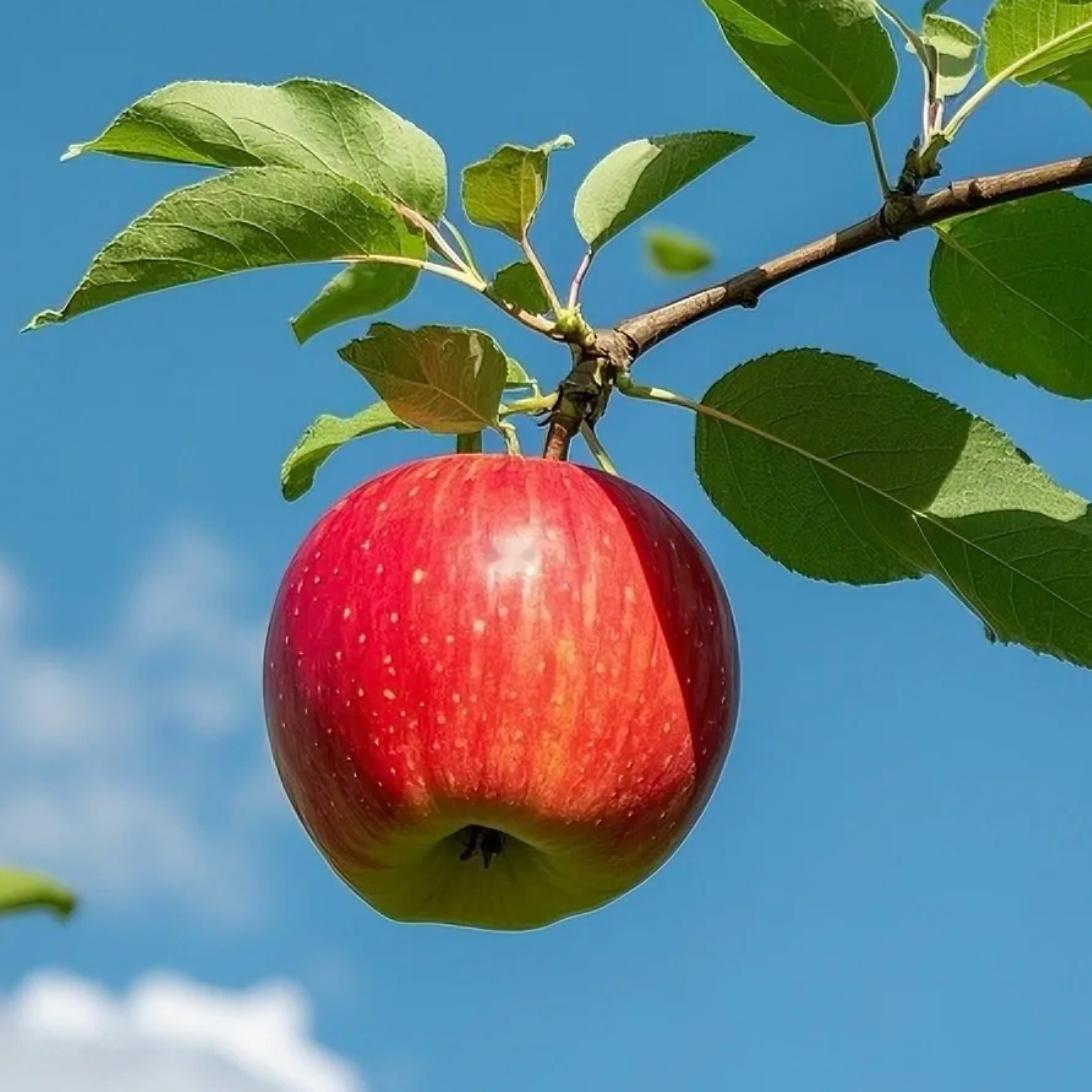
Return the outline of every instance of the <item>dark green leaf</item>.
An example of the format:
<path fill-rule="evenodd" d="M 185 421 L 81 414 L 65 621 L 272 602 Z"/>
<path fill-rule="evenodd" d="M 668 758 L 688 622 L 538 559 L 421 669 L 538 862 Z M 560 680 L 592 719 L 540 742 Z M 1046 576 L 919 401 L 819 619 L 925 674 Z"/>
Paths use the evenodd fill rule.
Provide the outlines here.
<path fill-rule="evenodd" d="M 334 277 L 304 311 L 290 321 L 298 342 L 302 344 L 317 333 L 342 322 L 377 313 L 390 308 L 408 296 L 416 284 L 419 270 L 402 266 L 371 263 L 354 263 Z M 417 237 L 418 253 L 405 255 L 425 259 L 426 246 L 422 237 Z"/>
<path fill-rule="evenodd" d="M 347 442 L 386 429 L 408 427 L 382 401 L 348 418 L 322 414 L 309 425 L 286 458 L 281 469 L 281 483 L 283 496 L 290 501 L 297 499 L 311 488 L 316 472 L 331 454 Z"/>
<path fill-rule="evenodd" d="M 705 240 L 695 235 L 671 228 L 655 227 L 649 229 L 645 235 L 646 252 L 653 269 L 666 276 L 685 276 L 692 275 L 709 267 L 714 259 L 713 251 Z"/>
<path fill-rule="evenodd" d="M 974 358 L 1011 375 L 1021 375 L 1054 393 L 1092 399 L 1092 204 L 1071 194 L 1057 193 L 1033 197 L 941 223 L 935 228 L 939 240 L 931 265 L 930 289 L 941 320 L 960 347 Z"/>
<path fill-rule="evenodd" d="M 69 916 L 76 906 L 76 898 L 71 892 L 45 876 L 7 868 L 0 868 L 0 914 L 32 909 L 46 909 L 63 918 Z"/>
<path fill-rule="evenodd" d="M 468 218 L 478 225 L 497 229 L 518 241 L 524 238 L 544 194 L 547 182 L 549 156 L 554 151 L 571 147 L 573 143 L 571 136 L 564 135 L 534 148 L 505 144 L 489 157 L 464 169 L 462 179 L 462 202 Z"/>
<path fill-rule="evenodd" d="M 1076 94 L 1088 105 L 1092 107 L 1092 51 L 1073 58 L 1066 62 L 1050 77 L 1048 82 L 1058 87 Z"/>
<path fill-rule="evenodd" d="M 532 314 L 542 314 L 548 311 L 550 307 L 549 301 L 534 269 L 528 262 L 520 261 L 503 268 L 494 275 L 493 286 L 495 292 L 503 299 L 517 307 Z"/>
<path fill-rule="evenodd" d="M 1088 102 L 1092 72 L 1092 3 L 1073 0 L 997 0 L 987 16 L 983 30 L 986 47 L 985 71 L 989 78 L 1009 78 L 1028 85 L 1046 81 L 1075 92 Z"/>
<path fill-rule="evenodd" d="M 815 578 L 867 584 L 931 574 L 941 580 L 1002 639 L 1092 667 L 1092 537 L 1087 502 L 1055 484 L 992 425 L 907 382 L 855 359 L 811 350 L 773 353 L 732 370 L 712 387 L 702 402 L 723 417 L 698 418 L 695 459 L 702 485 L 720 511 L 755 545 L 788 567 Z"/>
<path fill-rule="evenodd" d="M 724 131 L 700 131 L 640 139 L 625 144 L 611 152 L 593 168 L 581 185 L 575 197 L 574 215 L 581 235 L 592 251 L 597 250 L 617 234 L 729 155 L 749 143 L 753 137 Z"/>
<path fill-rule="evenodd" d="M 938 11 L 946 5 L 947 0 L 926 0 L 922 7 L 922 14 L 923 18 Z"/>
<path fill-rule="evenodd" d="M 508 358 L 488 334 L 475 330 L 431 325 L 409 331 L 389 324 L 378 323 L 371 327 L 368 337 L 352 341 L 338 353 L 366 379 L 402 421 L 430 432 L 452 434 L 480 431 L 497 423 L 500 400 L 508 374 Z"/>
<path fill-rule="evenodd" d="M 217 167 L 281 166 L 331 173 L 349 178 L 375 193 L 397 200 L 435 221 L 443 212 L 446 202 L 446 165 L 442 150 L 432 138 L 373 99 L 345 85 L 312 79 L 293 79 L 274 86 L 198 81 L 175 83 L 154 92 L 130 106 L 95 140 L 71 146 L 64 159 L 88 151 Z"/>
<path fill-rule="evenodd" d="M 955 97 L 964 91 L 972 79 L 977 66 L 979 36 L 974 30 L 957 20 L 944 15 L 928 14 L 924 19 L 921 37 L 925 45 L 934 51 L 936 59 L 936 90 L 938 99 Z"/>
<path fill-rule="evenodd" d="M 275 167 L 241 169 L 171 193 L 123 231 L 98 254 L 62 309 L 42 312 L 31 321 L 30 328 L 63 321 L 87 311 L 142 294 L 236 272 L 291 263 L 347 259 L 366 254 L 413 256 L 420 253 L 420 240 L 384 198 L 374 196 L 355 183 L 333 175 Z"/>
<path fill-rule="evenodd" d="M 754 75 L 779 97 L 800 110 L 828 123 L 843 124 L 865 122 L 876 114 L 891 95 L 897 74 L 897 63 L 889 38 L 877 19 L 873 0 L 704 0 L 717 19 L 730 46 Z"/>

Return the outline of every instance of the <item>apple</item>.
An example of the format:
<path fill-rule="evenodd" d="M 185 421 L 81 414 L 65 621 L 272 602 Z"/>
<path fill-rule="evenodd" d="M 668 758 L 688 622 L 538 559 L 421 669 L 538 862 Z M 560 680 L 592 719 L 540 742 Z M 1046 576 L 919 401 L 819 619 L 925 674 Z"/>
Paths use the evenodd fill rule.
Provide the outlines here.
<path fill-rule="evenodd" d="M 404 464 L 357 487 L 325 513 L 306 538 L 286 570 L 268 630 L 263 686 L 273 756 L 291 802 L 313 840 L 337 873 L 374 908 L 393 919 L 507 929 L 531 929 L 600 906 L 641 882 L 669 856 L 692 826 L 713 789 L 731 740 L 740 690 L 737 644 L 730 606 L 710 560 L 683 523 L 656 498 L 628 482 L 575 464 L 498 455 L 461 454 Z"/>

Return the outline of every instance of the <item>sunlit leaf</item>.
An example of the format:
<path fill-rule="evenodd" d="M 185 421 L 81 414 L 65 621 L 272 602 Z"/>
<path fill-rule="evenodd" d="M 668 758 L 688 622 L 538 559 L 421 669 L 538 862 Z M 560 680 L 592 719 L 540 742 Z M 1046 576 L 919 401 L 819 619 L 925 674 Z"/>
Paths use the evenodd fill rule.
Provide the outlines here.
<path fill-rule="evenodd" d="M 493 289 L 503 299 L 517 307 L 532 314 L 542 314 L 549 310 L 550 304 L 542 285 L 532 266 L 528 262 L 520 261 L 504 267 L 495 274 L 493 281 Z"/>
<path fill-rule="evenodd" d="M 1092 3 L 1075 0 L 997 0 L 987 16 L 983 30 L 986 49 L 985 72 L 991 78 L 1003 76 L 1024 84 L 1034 84 L 1046 81 L 1073 91 L 1089 102 L 1089 82 L 1092 77 Z"/>
<path fill-rule="evenodd" d="M 313 79 L 294 79 L 275 85 L 203 81 L 179 82 L 160 89 L 130 105 L 97 139 L 70 146 L 65 159 L 90 151 L 133 157 L 219 167 L 279 166 L 331 173 L 351 179 L 372 192 L 395 199 L 435 221 L 443 212 L 446 201 L 446 165 L 442 150 L 432 138 L 370 97 L 345 85 Z"/>
<path fill-rule="evenodd" d="M 489 335 L 477 330 L 431 325 L 408 331 L 386 323 L 373 324 L 366 338 L 355 340 L 339 350 L 339 354 L 367 380 L 398 417 L 406 423 L 431 432 L 454 434 L 479 431 L 497 423 L 500 400 L 508 377 L 508 358 Z"/>
<path fill-rule="evenodd" d="M 878 20 L 872 0 L 704 0 L 718 21 L 728 43 L 752 73 L 773 92 L 797 109 L 834 125 L 863 122 L 873 117 L 891 96 L 897 73 L 897 63 L 888 35 Z"/>
<path fill-rule="evenodd" d="M 976 71 L 979 37 L 975 31 L 958 20 L 943 15 L 929 14 L 924 18 L 921 36 L 923 43 L 934 51 L 936 67 L 936 90 L 938 99 L 950 98 L 961 94 L 969 84 Z"/>
<path fill-rule="evenodd" d="M 571 136 L 563 135 L 534 148 L 508 144 L 502 146 L 486 159 L 464 169 L 462 179 L 462 199 L 467 218 L 481 226 L 494 228 L 517 240 L 524 238 L 546 190 L 549 157 L 554 151 L 571 147 L 573 143 Z"/>
<path fill-rule="evenodd" d="M 286 458 L 281 469 L 281 483 L 283 496 L 290 501 L 297 499 L 310 489 L 317 471 L 330 455 L 343 445 L 355 439 L 391 428 L 407 428 L 406 424 L 399 419 L 384 402 L 379 402 L 348 418 L 325 414 L 318 417 L 309 425 Z"/>
<path fill-rule="evenodd" d="M 393 306 L 408 296 L 415 286 L 419 273 L 416 269 L 403 266 L 372 263 L 354 263 L 339 273 L 325 285 L 317 297 L 297 316 L 291 320 L 292 329 L 301 344 L 323 330 L 346 321 L 378 313 Z M 423 237 L 416 237 L 417 253 L 412 253 L 414 243 L 408 242 L 404 256 L 425 259 L 426 247 Z"/>
<path fill-rule="evenodd" d="M 276 167 L 245 168 L 205 180 L 170 194 L 125 229 L 97 255 L 68 300 L 59 310 L 46 310 L 31 320 L 30 329 L 66 320 L 87 311 L 142 294 L 233 273 L 279 265 L 353 258 L 364 254 L 415 255 L 420 253 L 420 240 L 385 199 L 372 195 L 354 182 L 329 174 Z"/>
<path fill-rule="evenodd" d="M 612 151 L 591 170 L 575 195 L 574 214 L 579 231 L 591 250 L 597 250 L 624 229 L 725 158 L 751 141 L 752 137 L 724 131 L 703 131 L 668 135 L 632 141 Z"/>

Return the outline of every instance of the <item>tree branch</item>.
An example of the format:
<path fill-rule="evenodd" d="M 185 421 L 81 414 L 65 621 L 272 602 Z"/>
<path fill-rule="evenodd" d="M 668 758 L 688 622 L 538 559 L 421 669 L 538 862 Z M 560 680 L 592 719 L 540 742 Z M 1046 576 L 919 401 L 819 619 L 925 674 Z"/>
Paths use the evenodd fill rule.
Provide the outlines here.
<path fill-rule="evenodd" d="M 874 215 L 743 272 L 730 279 L 619 323 L 614 329 L 629 342 L 633 359 L 672 335 L 713 314 L 735 306 L 754 307 L 763 292 L 794 277 L 878 243 L 899 239 L 908 232 L 934 224 L 961 213 L 975 211 L 1012 200 L 1092 182 L 1092 155 L 1034 167 L 960 181 L 932 193 L 915 196 L 892 195 Z"/>
<path fill-rule="evenodd" d="M 574 348 L 574 367 L 559 388 L 557 401 L 551 412 L 544 455 L 548 458 L 565 459 L 571 439 L 585 422 L 592 424 L 602 413 L 610 386 L 618 376 L 626 376 L 631 363 L 658 343 L 706 317 L 735 306 L 755 307 L 763 292 L 794 277 L 878 243 L 893 240 L 956 215 L 1026 197 L 1092 182 L 1092 155 L 956 182 L 932 193 L 917 195 L 892 193 L 874 215 L 743 272 L 723 282 L 618 323 L 614 328 L 595 331 L 594 341 L 578 353 Z"/>

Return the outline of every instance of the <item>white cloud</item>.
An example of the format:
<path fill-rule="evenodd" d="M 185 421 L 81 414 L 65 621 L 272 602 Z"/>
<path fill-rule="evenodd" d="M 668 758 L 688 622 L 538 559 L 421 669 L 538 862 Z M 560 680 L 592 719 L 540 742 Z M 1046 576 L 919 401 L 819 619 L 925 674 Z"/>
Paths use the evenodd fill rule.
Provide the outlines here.
<path fill-rule="evenodd" d="M 0 1055 L 4 1060 L 4 1083 L 25 1092 L 47 1092 L 64 1087 L 87 1092 L 342 1092 L 364 1092 L 364 1083 L 354 1066 L 312 1040 L 310 1002 L 297 984 L 285 981 L 270 982 L 239 991 L 218 989 L 166 972 L 149 973 L 135 982 L 127 993 L 115 997 L 95 983 L 58 971 L 32 974 L 0 1007 Z"/>
<path fill-rule="evenodd" d="M 0 559 L 0 859 L 55 872 L 93 903 L 158 899 L 244 920 L 260 903 L 262 845 L 272 816 L 286 815 L 267 754 L 261 716 L 260 673 L 263 619 L 237 606 L 241 580 L 228 551 L 205 533 L 183 527 L 170 534 L 137 573 L 107 625 L 77 646 L 52 647 L 28 636 L 32 595 Z"/>

